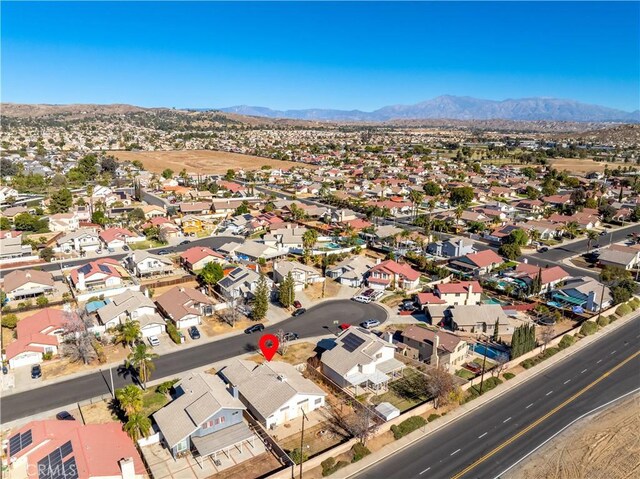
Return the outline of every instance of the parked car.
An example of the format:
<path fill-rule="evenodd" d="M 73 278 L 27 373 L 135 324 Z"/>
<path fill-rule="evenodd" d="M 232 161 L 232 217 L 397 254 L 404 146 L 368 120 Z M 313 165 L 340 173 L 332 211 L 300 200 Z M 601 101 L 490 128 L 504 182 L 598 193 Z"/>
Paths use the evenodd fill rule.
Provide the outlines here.
<path fill-rule="evenodd" d="M 302 306 L 302 305 L 300 301 L 296 300 L 293 302 L 293 306 L 298 309 L 303 307 Z"/>
<path fill-rule="evenodd" d="M 370 297 L 360 295 L 352 298 L 354 301 L 364 303 L 370 303 L 372 300 L 372 298 Z"/>
<path fill-rule="evenodd" d="M 31 369 L 31 377 L 32 379 L 36 379 L 41 378 L 42 374 L 41 366 L 39 365 L 33 365 Z"/>
<path fill-rule="evenodd" d="M 301 315 L 305 313 L 306 311 L 306 309 L 304 308 L 297 308 L 292 314 L 293 317 L 296 317 Z"/>
<path fill-rule="evenodd" d="M 403 308 L 414 307 L 415 309 L 415 304 L 413 300 L 411 299 L 404 299 L 402 302 L 402 306 Z"/>
<path fill-rule="evenodd" d="M 548 247 L 544 246 L 542 247 L 538 250 L 540 253 L 544 253 L 548 251 L 549 249 Z"/>
<path fill-rule="evenodd" d="M 464 365 L 465 368 L 472 372 L 476 374 L 479 374 L 482 370 L 481 366 L 480 366 L 473 362 L 469 362 Z"/>
<path fill-rule="evenodd" d="M 413 304 L 405 304 L 403 303 L 400 308 L 400 311 L 411 312 L 412 312 L 416 311 L 417 307 Z"/>
<path fill-rule="evenodd" d="M 115 249 L 111 247 L 108 247 L 107 250 L 109 253 L 114 253 L 115 251 Z"/>
<path fill-rule="evenodd" d="M 381 324 L 379 320 L 374 319 L 370 319 L 360 323 L 360 326 L 366 329 L 370 329 L 378 326 Z"/>
<path fill-rule="evenodd" d="M 605 236 L 610 233 L 606 231 L 602 231 L 601 233 L 600 231 L 600 236 Z"/>
<path fill-rule="evenodd" d="M 374 294 L 375 291 L 372 289 L 368 289 L 361 293 L 361 296 L 370 297 Z"/>
<path fill-rule="evenodd" d="M 339 329 L 343 331 L 346 330 L 351 327 L 351 324 L 345 323 L 343 323 L 339 325 Z"/>
<path fill-rule="evenodd" d="M 299 336 L 297 333 L 290 332 L 286 332 L 283 336 L 283 340 L 288 341 L 298 340 Z"/>
<path fill-rule="evenodd" d="M 200 333 L 197 327 L 195 326 L 193 326 L 188 329 L 189 336 L 193 339 L 200 339 Z"/>
<path fill-rule="evenodd" d="M 72 415 L 67 411 L 62 411 L 56 414 L 56 419 L 59 420 L 75 420 L 74 416 Z"/>
<path fill-rule="evenodd" d="M 94 251 L 96 252 L 95 253 L 99 255 L 103 253 L 102 249 L 98 249 Z"/>
<path fill-rule="evenodd" d="M 149 344 L 153 347 L 156 347 L 160 345 L 160 342 L 157 336 L 149 336 L 148 339 Z"/>
<path fill-rule="evenodd" d="M 157 252 L 158 255 L 166 255 L 171 254 L 171 251 L 167 249 L 162 249 Z"/>
<path fill-rule="evenodd" d="M 376 301 L 381 298 L 384 294 L 384 291 L 374 291 L 374 293 L 370 296 L 372 300 Z"/>
<path fill-rule="evenodd" d="M 130 247 L 126 245 L 125 245 L 121 248 L 125 251 L 129 251 L 130 249 Z"/>
<path fill-rule="evenodd" d="M 255 332 L 259 332 L 264 330 L 265 328 L 263 324 L 259 323 L 254 325 L 253 325 L 245 329 L 244 332 L 246 334 L 251 334 Z"/>
<path fill-rule="evenodd" d="M 179 246 L 189 244 L 192 242 L 189 240 L 185 240 L 181 242 L 177 245 L 181 245 Z"/>

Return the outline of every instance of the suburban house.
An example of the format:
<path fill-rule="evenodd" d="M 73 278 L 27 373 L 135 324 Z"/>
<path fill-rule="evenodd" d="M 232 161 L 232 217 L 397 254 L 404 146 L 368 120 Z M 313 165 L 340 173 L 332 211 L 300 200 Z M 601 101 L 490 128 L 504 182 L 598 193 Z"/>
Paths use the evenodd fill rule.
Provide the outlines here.
<path fill-rule="evenodd" d="M 105 305 L 96 310 L 96 315 L 102 327 L 102 331 L 115 328 L 119 325 L 132 320 L 138 321 L 140 328 L 143 337 L 156 336 L 165 331 L 166 325 L 164 320 L 157 312 L 156 306 L 153 301 L 143 293 L 138 291 L 127 291 L 124 292 L 105 300 Z"/>
<path fill-rule="evenodd" d="M 185 235 L 191 235 L 193 236 L 199 233 L 212 230 L 215 226 L 215 222 L 212 218 L 192 215 L 188 215 L 180 218 L 180 223 L 182 230 Z"/>
<path fill-rule="evenodd" d="M 166 212 L 164 208 L 160 206 L 156 205 L 146 205 L 142 206 L 143 213 L 144 211 L 145 218 L 149 220 L 155 218 L 164 217 L 166 216 Z"/>
<path fill-rule="evenodd" d="M 613 304 L 613 298 L 610 288 L 593 278 L 587 276 L 571 278 L 565 281 L 564 285 L 552 291 L 551 296 L 553 300 L 565 305 L 572 307 L 579 307 L 586 311 L 597 312 L 602 308 L 603 310 L 609 307 Z"/>
<path fill-rule="evenodd" d="M 374 289 L 400 289 L 409 291 L 419 289 L 420 273 L 412 268 L 406 263 L 399 263 L 393 260 L 386 260 L 374 266 L 370 271 L 367 281 L 369 286 Z"/>
<path fill-rule="evenodd" d="M 3 288 L 7 298 L 14 300 L 36 297 L 42 295 L 47 295 L 55 290 L 55 282 L 51 273 L 43 271 L 28 269 L 22 270 L 13 270 L 4 277 Z"/>
<path fill-rule="evenodd" d="M 272 230 L 264 235 L 262 242 L 267 246 L 290 253 L 301 253 L 303 250 L 303 235 L 307 228 L 299 227 L 294 228 L 281 228 Z"/>
<path fill-rule="evenodd" d="M 613 244 L 612 245 L 599 251 L 598 262 L 600 266 L 614 266 L 629 270 L 633 269 L 640 264 L 640 249 L 623 245 Z"/>
<path fill-rule="evenodd" d="M 70 479 L 142 479 L 148 477 L 144 464 L 133 442 L 122 428 L 121 422 L 113 422 L 98 424 L 85 424 L 77 420 L 59 420 L 51 419 L 32 421 L 14 431 L 8 439 L 8 447 L 7 456 L 10 457 L 8 476 L 18 478 L 37 477 L 41 479 L 49 478 Z"/>
<path fill-rule="evenodd" d="M 186 215 L 207 215 L 211 214 L 211 210 L 212 206 L 210 202 L 183 202 L 178 205 L 179 210 L 181 214 Z"/>
<path fill-rule="evenodd" d="M 276 361 L 267 362 L 259 364 L 249 361 L 236 359 L 228 365 L 222 368 L 219 373 L 230 386 L 238 391 L 240 400 L 245 404 L 253 416 L 266 428 L 272 428 L 285 423 L 305 413 L 324 407 L 326 394 L 322 389 L 309 379 L 304 378 L 296 368 L 287 363 Z"/>
<path fill-rule="evenodd" d="M 450 307 L 444 311 L 445 316 L 444 325 L 454 331 L 460 331 L 469 332 L 478 335 L 483 333 L 490 337 L 494 334 L 496 323 L 498 321 L 498 335 L 511 335 L 517 325 L 504 311 L 501 305 L 493 304 L 483 304 L 481 305 L 459 305 Z"/>
<path fill-rule="evenodd" d="M 172 260 L 164 256 L 153 254 L 145 250 L 136 250 L 125 257 L 124 262 L 128 270 L 138 278 L 169 274 L 176 270 Z"/>
<path fill-rule="evenodd" d="M 47 308 L 18 321 L 15 331 L 17 339 L 5 345 L 6 357 L 11 368 L 36 364 L 42 362 L 44 353 L 57 354 L 65 326 L 74 317 L 72 312 L 59 309 Z"/>
<path fill-rule="evenodd" d="M 378 394 L 387 390 L 388 382 L 399 376 L 404 368 L 404 364 L 394 357 L 396 346 L 391 343 L 380 338 L 368 330 L 357 327 L 350 327 L 333 340 L 334 346 L 322 353 L 321 360 L 322 372 L 339 386 L 345 388 L 353 388 L 356 395 L 368 390 Z"/>
<path fill-rule="evenodd" d="M 222 265 L 225 263 L 225 257 L 221 254 L 210 249 L 211 248 L 196 246 L 188 249 L 180 254 L 180 262 L 186 269 L 193 272 L 201 270 L 209 263 L 216 262 Z"/>
<path fill-rule="evenodd" d="M 78 268 L 71 271 L 70 278 L 73 286 L 76 290 L 81 292 L 89 290 L 108 289 L 118 287 L 123 285 L 123 276 L 121 272 L 122 268 L 117 260 L 110 258 L 105 258 L 92 261 Z"/>
<path fill-rule="evenodd" d="M 54 249 L 56 252 L 67 253 L 76 252 L 78 253 L 98 250 L 102 245 L 98 232 L 90 228 L 81 228 L 77 230 L 63 235 L 56 239 L 56 248 Z"/>
<path fill-rule="evenodd" d="M 107 248 L 120 248 L 128 244 L 143 241 L 145 241 L 145 237 L 134 233 L 127 229 L 114 227 L 103 230 L 99 234 L 100 239 Z"/>
<path fill-rule="evenodd" d="M 282 256 L 286 254 L 286 251 L 278 250 L 265 244 L 250 240 L 249 239 L 235 248 L 233 252 L 234 256 L 238 259 L 246 261 L 256 261 L 262 258 L 266 259 L 270 259 L 278 256 Z"/>
<path fill-rule="evenodd" d="M 61 213 L 57 214 L 49 215 L 49 230 L 53 232 L 65 232 L 74 231 L 79 228 L 79 219 L 75 213 Z"/>
<path fill-rule="evenodd" d="M 291 273 L 294 280 L 294 287 L 295 291 L 301 291 L 309 284 L 324 282 L 325 279 L 320 272 L 310 266 L 297 262 L 283 260 L 273 262 L 273 278 L 275 283 L 279 284 Z"/>
<path fill-rule="evenodd" d="M 401 340 L 404 347 L 403 354 L 416 360 L 427 362 L 433 366 L 441 366 L 452 372 L 459 368 L 464 363 L 468 350 L 468 346 L 467 342 L 455 334 L 442 330 L 437 330 L 416 325 L 411 325 L 401 333 Z"/>
<path fill-rule="evenodd" d="M 374 261 L 364 256 L 358 255 L 360 256 L 348 257 L 337 264 L 327 268 L 326 273 L 327 277 L 337 280 L 340 284 L 352 287 L 357 288 L 362 286 L 369 271 L 374 265 Z"/>
<path fill-rule="evenodd" d="M 503 258 L 492 250 L 488 249 L 476 253 L 468 254 L 459 258 L 451 260 L 449 264 L 450 267 L 463 273 L 471 274 L 475 276 L 486 274 L 504 262 Z"/>
<path fill-rule="evenodd" d="M 466 241 L 462 238 L 456 239 L 451 238 L 444 241 L 439 241 L 431 243 L 427 246 L 427 252 L 436 256 L 448 258 L 452 258 L 462 256 L 473 253 L 476 251 L 472 242 Z"/>
<path fill-rule="evenodd" d="M 249 298 L 255 293 L 260 277 L 259 273 L 254 270 L 244 266 L 237 266 L 230 271 L 217 283 L 217 287 L 220 293 L 226 298 Z M 267 279 L 270 289 L 272 281 Z"/>
<path fill-rule="evenodd" d="M 214 301 L 209 297 L 194 288 L 177 286 L 163 294 L 156 299 L 156 303 L 164 316 L 173 321 L 178 329 L 187 328 L 201 324 L 202 316 L 209 316 L 213 314 L 213 309 Z"/>
<path fill-rule="evenodd" d="M 515 269 L 516 277 L 524 281 L 529 287 L 538 277 L 540 280 L 540 284 L 541 288 L 539 292 L 535 292 L 535 294 L 546 293 L 552 290 L 560 283 L 567 280 L 571 277 L 562 267 L 558 266 L 543 268 L 527 263 L 519 263 Z"/>
<path fill-rule="evenodd" d="M 32 249 L 30 245 L 22 245 L 22 231 L 0 231 L 0 259 L 10 259 L 24 257 L 32 255 Z"/>
<path fill-rule="evenodd" d="M 242 446 L 256 447 L 255 441 L 261 444 L 243 419 L 243 412 L 246 408 L 237 397 L 237 391 L 228 391 L 223 381 L 217 376 L 203 372 L 197 373 L 193 372 L 174 385 L 173 400 L 168 404 L 153 414 L 153 418 L 158 427 L 162 440 L 174 458 L 189 452 L 202 458 L 211 456 L 215 459 L 218 453 L 228 453 L 231 448 L 238 448 L 242 451 Z"/>
<path fill-rule="evenodd" d="M 481 297 L 483 290 L 479 282 L 477 281 L 465 281 L 461 282 L 456 282 L 440 284 L 434 286 L 434 294 L 448 305 L 452 306 L 457 305 L 476 305 L 481 304 Z"/>

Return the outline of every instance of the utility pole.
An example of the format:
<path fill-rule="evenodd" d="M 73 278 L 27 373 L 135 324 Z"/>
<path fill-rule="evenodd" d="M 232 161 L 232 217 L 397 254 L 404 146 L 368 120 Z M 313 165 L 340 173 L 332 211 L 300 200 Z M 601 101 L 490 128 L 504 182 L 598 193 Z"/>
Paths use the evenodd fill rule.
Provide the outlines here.
<path fill-rule="evenodd" d="M 112 368 L 110 365 L 109 369 L 110 375 L 111 388 L 112 398 L 115 399 L 115 393 L 113 379 Z"/>
<path fill-rule="evenodd" d="M 481 381 L 479 391 L 479 395 L 483 394 L 482 393 L 484 376 L 486 363 L 487 344 L 485 341 L 484 345 L 482 370 L 481 375 Z"/>
<path fill-rule="evenodd" d="M 301 442 L 300 447 L 300 452 L 299 475 L 299 479 L 302 479 L 303 470 L 304 454 L 304 431 L 305 419 L 309 420 L 308 419 L 303 409 L 301 407 L 302 417 Z"/>
<path fill-rule="evenodd" d="M 601 317 L 602 307 L 603 302 L 604 298 L 605 287 L 605 283 L 603 281 L 602 286 L 601 296 L 600 298 L 598 312 L 598 316 L 597 320 L 599 321 Z"/>

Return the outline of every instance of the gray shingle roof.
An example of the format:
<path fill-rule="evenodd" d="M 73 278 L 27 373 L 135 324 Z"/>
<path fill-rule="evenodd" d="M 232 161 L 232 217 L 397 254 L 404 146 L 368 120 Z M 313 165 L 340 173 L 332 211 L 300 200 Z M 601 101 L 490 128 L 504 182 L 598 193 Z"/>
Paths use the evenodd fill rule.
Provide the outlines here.
<path fill-rule="evenodd" d="M 395 349 L 395 346 L 382 339 L 366 330 L 355 327 L 351 327 L 336 339 L 336 347 L 324 352 L 321 359 L 322 363 L 343 376 L 356 366 L 360 364 L 370 364 L 374 359 L 375 355 L 385 347 L 391 347 Z M 354 336 L 362 340 L 361 344 L 355 348 L 350 348 L 348 344 L 350 340 L 350 336 Z"/>

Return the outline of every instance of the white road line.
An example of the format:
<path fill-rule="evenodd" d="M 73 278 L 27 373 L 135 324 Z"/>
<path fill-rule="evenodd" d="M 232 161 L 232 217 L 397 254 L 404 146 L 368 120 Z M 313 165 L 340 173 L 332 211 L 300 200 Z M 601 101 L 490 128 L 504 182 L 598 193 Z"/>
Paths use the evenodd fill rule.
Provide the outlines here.
<path fill-rule="evenodd" d="M 478 439 L 482 438 L 488 434 L 488 432 L 483 433 L 482 435 L 478 436 Z"/>
<path fill-rule="evenodd" d="M 535 452 L 575 423 L 599 410 L 624 398 L 630 395 L 640 392 L 640 388 L 638 388 L 629 392 L 590 411 L 577 418 L 567 425 L 555 433 L 535 448 L 522 457 L 506 469 L 497 475 L 496 475 L 494 479 L 498 479 L 503 476 L 509 471 Z"/>
<path fill-rule="evenodd" d="M 527 405 L 525 409 L 527 409 L 531 407 L 532 405 L 533 407 L 533 403 L 529 404 L 528 407 Z"/>
<path fill-rule="evenodd" d="M 583 369 L 585 370 L 581 371 L 581 374 L 585 373 L 585 371 L 586 373 L 588 369 Z"/>
<path fill-rule="evenodd" d="M 457 449 L 457 450 L 450 454 L 450 456 L 452 456 L 456 454 L 461 451 L 461 449 Z"/>
<path fill-rule="evenodd" d="M 511 417 L 508 418 L 502 422 L 504 423 L 509 422 L 507 421 L 511 420 Z"/>
<path fill-rule="evenodd" d="M 614 350 L 609 354 L 612 355 L 616 353 L 618 351 Z"/>
<path fill-rule="evenodd" d="M 550 392 L 546 393 L 546 396 L 548 396 L 554 392 L 552 391 L 548 391 Z"/>
<path fill-rule="evenodd" d="M 430 467 L 427 468 L 421 472 L 419 474 L 421 475 L 430 470 L 432 468 Z"/>
<path fill-rule="evenodd" d="M 569 379 L 562 384 L 566 384 L 565 385 L 571 381 L 571 379 Z"/>
<path fill-rule="evenodd" d="M 602 359 L 598 360 L 596 364 L 598 364 L 602 362 Z"/>

